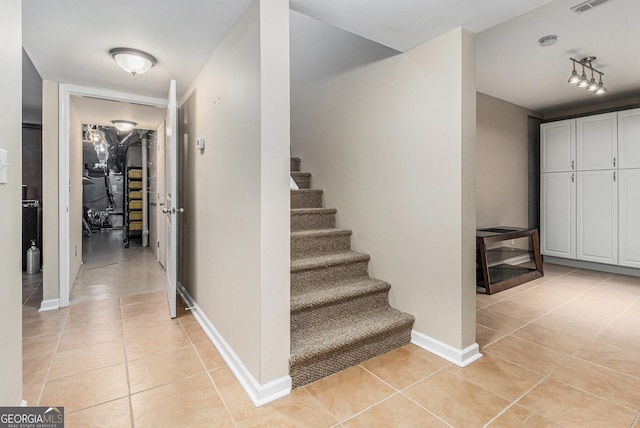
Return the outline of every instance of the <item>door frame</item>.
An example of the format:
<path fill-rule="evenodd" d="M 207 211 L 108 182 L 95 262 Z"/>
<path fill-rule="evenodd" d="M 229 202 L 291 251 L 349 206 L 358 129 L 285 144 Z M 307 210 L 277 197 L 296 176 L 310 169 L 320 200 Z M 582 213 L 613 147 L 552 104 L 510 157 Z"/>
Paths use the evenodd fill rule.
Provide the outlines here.
<path fill-rule="evenodd" d="M 167 109 L 167 99 L 151 97 L 108 89 L 88 87 L 60 82 L 58 97 L 58 220 L 58 227 L 59 233 L 58 237 L 59 281 L 58 287 L 59 291 L 59 307 L 69 306 L 70 284 L 70 261 L 69 257 L 70 239 L 69 203 L 70 169 L 69 161 L 70 145 L 70 96 L 82 96 L 114 101 L 128 102 Z"/>

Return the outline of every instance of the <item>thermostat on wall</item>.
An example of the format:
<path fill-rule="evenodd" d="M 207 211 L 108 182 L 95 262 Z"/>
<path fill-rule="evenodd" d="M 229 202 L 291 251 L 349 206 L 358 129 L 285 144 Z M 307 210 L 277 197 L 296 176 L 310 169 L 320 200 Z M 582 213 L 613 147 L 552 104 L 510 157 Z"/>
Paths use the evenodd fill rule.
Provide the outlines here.
<path fill-rule="evenodd" d="M 200 150 L 203 150 L 205 147 L 205 142 L 204 138 L 201 137 L 196 139 L 196 148 Z"/>
<path fill-rule="evenodd" d="M 2 149 L 0 149 L 0 184 L 6 184 L 8 179 L 8 155 L 6 150 Z"/>

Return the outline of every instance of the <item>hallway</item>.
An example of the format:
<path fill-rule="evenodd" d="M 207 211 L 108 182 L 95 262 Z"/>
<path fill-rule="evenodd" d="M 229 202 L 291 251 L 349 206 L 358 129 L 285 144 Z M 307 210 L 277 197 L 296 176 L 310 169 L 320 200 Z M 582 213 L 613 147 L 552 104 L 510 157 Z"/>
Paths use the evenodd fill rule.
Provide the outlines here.
<path fill-rule="evenodd" d="M 463 369 L 411 344 L 297 389 L 286 397 L 256 409 L 216 349 L 190 313 L 179 303 L 178 318 L 169 320 L 164 291 L 117 297 L 87 293 L 82 301 L 56 311 L 39 313 L 28 299 L 23 307 L 24 397 L 30 405 L 64 405 L 67 427 L 111 426 L 116 427 L 273 427 L 436 427 L 595 426 L 640 428 L 640 297 L 640 278 L 635 278 L 545 264 L 545 277 L 494 295 L 477 295 L 477 340 L 485 357 Z M 24 287 L 25 294 L 37 295 L 37 277 Z M 122 278 L 136 279 L 136 273 L 121 272 Z M 122 261 L 121 267 L 137 266 Z"/>

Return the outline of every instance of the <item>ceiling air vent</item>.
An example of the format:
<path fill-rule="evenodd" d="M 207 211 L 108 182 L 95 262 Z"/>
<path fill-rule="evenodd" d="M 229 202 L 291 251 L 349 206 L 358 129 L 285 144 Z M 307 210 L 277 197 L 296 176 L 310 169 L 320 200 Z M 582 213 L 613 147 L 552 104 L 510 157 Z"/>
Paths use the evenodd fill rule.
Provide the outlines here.
<path fill-rule="evenodd" d="M 587 1 L 579 4 L 573 7 L 571 7 L 571 10 L 578 14 L 581 14 L 601 5 L 612 1 L 614 0 L 589 0 Z"/>

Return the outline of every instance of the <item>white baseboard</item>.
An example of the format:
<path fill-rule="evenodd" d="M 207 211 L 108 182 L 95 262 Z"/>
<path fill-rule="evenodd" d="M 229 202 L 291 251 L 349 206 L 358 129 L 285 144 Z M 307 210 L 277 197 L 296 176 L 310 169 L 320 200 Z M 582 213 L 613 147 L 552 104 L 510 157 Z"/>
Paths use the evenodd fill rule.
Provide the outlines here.
<path fill-rule="evenodd" d="M 52 310 L 56 310 L 60 308 L 60 301 L 57 297 L 57 299 L 43 300 L 39 309 L 39 312 L 49 311 Z"/>
<path fill-rule="evenodd" d="M 178 291 L 184 300 L 198 322 L 217 349 L 256 407 L 261 406 L 291 393 L 292 383 L 290 376 L 285 376 L 265 384 L 260 384 L 254 377 L 229 345 L 183 286 L 178 282 Z"/>
<path fill-rule="evenodd" d="M 28 402 L 27 401 L 23 399 L 21 402 L 20 407 L 26 407 L 28 406 Z"/>
<path fill-rule="evenodd" d="M 460 350 L 438 340 L 419 332 L 412 330 L 411 337 L 411 343 L 445 359 L 460 367 L 464 367 L 472 363 L 482 357 L 482 355 L 479 351 L 479 347 L 477 343 L 475 343 L 464 349 Z"/>

